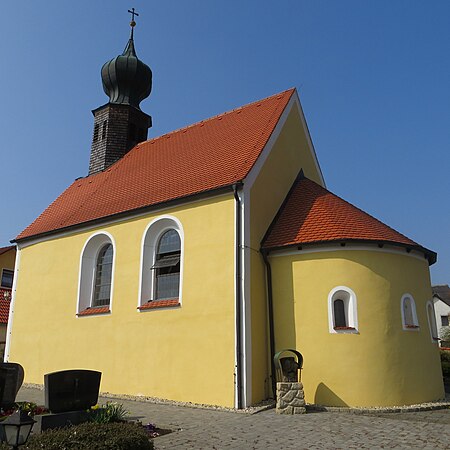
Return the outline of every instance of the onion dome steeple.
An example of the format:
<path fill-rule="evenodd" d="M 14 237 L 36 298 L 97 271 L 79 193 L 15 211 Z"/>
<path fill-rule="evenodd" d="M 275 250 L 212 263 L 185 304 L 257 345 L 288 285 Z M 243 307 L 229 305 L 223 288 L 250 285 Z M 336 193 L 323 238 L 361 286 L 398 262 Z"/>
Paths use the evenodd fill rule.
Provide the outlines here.
<path fill-rule="evenodd" d="M 139 15 L 134 10 L 130 11 L 133 16 L 131 23 L 131 34 L 128 42 L 122 54 L 105 63 L 102 68 L 101 74 L 104 92 L 110 97 L 110 103 L 121 104 L 127 104 L 138 108 L 141 101 L 150 95 L 152 86 L 152 73 L 150 68 L 137 57 L 134 44 L 134 27 L 136 23 L 134 20 L 134 15 Z"/>
<path fill-rule="evenodd" d="M 102 66 L 101 74 L 104 92 L 110 97 L 108 103 L 92 111 L 94 115 L 94 128 L 89 167 L 89 175 L 105 170 L 121 158 L 137 144 L 147 139 L 148 131 L 152 124 L 152 118 L 141 110 L 139 106 L 141 101 L 150 95 L 152 84 L 152 73 L 149 67 L 137 58 L 134 43 L 134 16 L 138 16 L 134 9 L 128 11 L 132 14 L 130 38 L 123 53 Z"/>

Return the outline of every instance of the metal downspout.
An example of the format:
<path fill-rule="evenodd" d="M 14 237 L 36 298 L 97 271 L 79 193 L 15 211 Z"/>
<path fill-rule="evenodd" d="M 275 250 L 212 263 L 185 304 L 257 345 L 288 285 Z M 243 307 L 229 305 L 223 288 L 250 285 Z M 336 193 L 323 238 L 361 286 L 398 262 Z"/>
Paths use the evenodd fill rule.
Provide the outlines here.
<path fill-rule="evenodd" d="M 237 192 L 239 186 L 236 184 L 232 186 L 235 200 L 236 230 L 236 259 L 235 263 L 236 271 L 236 302 L 235 306 L 236 312 L 236 378 L 237 400 L 237 408 L 240 409 L 243 407 L 242 394 L 242 350 L 241 314 L 242 292 L 242 273 L 241 242 L 242 238 L 241 223 L 241 201 Z"/>
<path fill-rule="evenodd" d="M 275 367 L 273 358 L 275 354 L 275 337 L 274 326 L 273 305 L 272 282 L 271 266 L 268 260 L 268 251 L 261 250 L 264 262 L 266 266 L 267 282 L 267 293 L 268 309 L 269 331 L 270 352 L 271 374 L 271 382 L 273 394 L 275 399 L 276 394 L 276 390 Z"/>

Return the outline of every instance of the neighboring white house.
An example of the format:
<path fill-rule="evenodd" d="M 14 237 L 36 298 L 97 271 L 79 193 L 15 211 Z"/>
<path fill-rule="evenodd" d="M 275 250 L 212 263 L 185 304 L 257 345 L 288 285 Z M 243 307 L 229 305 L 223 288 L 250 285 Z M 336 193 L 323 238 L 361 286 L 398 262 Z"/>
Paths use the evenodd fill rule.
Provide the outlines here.
<path fill-rule="evenodd" d="M 439 285 L 432 287 L 433 293 L 433 301 L 435 313 L 437 327 L 439 331 L 439 337 L 442 338 L 442 332 L 441 334 L 442 327 L 449 327 L 450 315 L 450 289 L 448 285 Z"/>

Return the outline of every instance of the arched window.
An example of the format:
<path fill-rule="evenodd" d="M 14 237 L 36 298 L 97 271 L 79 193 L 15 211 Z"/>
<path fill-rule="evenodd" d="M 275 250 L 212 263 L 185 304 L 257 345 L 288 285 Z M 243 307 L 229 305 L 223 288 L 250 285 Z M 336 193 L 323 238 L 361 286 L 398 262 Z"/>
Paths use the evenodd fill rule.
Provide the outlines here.
<path fill-rule="evenodd" d="M 335 287 L 329 294 L 328 299 L 329 333 L 357 333 L 358 329 L 356 295 L 350 288 L 344 286 Z"/>
<path fill-rule="evenodd" d="M 416 312 L 415 302 L 411 294 L 406 294 L 402 296 L 401 303 L 401 311 L 403 330 L 419 330 L 419 325 L 418 320 Z"/>
<path fill-rule="evenodd" d="M 110 300 L 112 273 L 113 252 L 113 248 L 111 244 L 106 244 L 101 249 L 98 255 L 96 263 L 95 276 L 94 290 L 92 302 L 92 307 L 109 305 Z"/>
<path fill-rule="evenodd" d="M 183 271 L 183 253 L 184 237 L 181 223 L 174 216 L 163 216 L 150 223 L 144 234 L 141 263 L 141 273 L 138 310 L 146 310 L 155 308 L 181 306 Z"/>
<path fill-rule="evenodd" d="M 438 343 L 439 339 L 438 338 L 438 332 L 436 322 L 434 309 L 433 305 L 431 301 L 428 301 L 426 306 L 427 312 L 428 323 L 430 331 L 431 339 L 433 343 Z"/>
<path fill-rule="evenodd" d="M 161 300 L 178 298 L 179 294 L 180 270 L 181 244 L 181 240 L 176 230 L 172 229 L 163 233 L 159 241 L 154 264 L 151 270 L 154 270 L 155 286 L 154 300 Z"/>
<path fill-rule="evenodd" d="M 115 255 L 113 237 L 108 233 L 103 232 L 92 235 L 86 243 L 81 253 L 77 315 L 80 316 L 109 313 L 111 309 L 113 291 L 114 269 L 114 261 Z"/>

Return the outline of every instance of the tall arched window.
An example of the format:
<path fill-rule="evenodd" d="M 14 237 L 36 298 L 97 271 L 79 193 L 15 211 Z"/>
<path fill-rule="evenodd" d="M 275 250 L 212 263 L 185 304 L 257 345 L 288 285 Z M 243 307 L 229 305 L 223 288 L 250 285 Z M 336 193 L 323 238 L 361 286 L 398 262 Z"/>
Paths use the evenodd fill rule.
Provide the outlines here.
<path fill-rule="evenodd" d="M 77 316 L 110 313 L 113 293 L 115 246 L 112 236 L 106 232 L 100 232 L 91 236 L 85 244 L 81 254 Z"/>
<path fill-rule="evenodd" d="M 182 296 L 184 247 L 184 235 L 181 223 L 175 216 L 161 216 L 150 223 L 144 233 L 142 243 L 141 271 L 138 310 L 147 310 L 156 308 L 177 307 L 181 305 Z"/>
<path fill-rule="evenodd" d="M 404 294 L 401 300 L 401 306 L 402 324 L 404 330 L 419 330 L 419 325 L 418 320 L 416 312 L 415 302 L 411 294 Z"/>
<path fill-rule="evenodd" d="M 113 248 L 111 244 L 106 244 L 101 248 L 97 257 L 95 273 L 95 279 L 92 303 L 93 307 L 109 305 L 110 301 L 113 255 Z"/>
<path fill-rule="evenodd" d="M 180 274 L 181 240 L 176 230 L 172 229 L 163 233 L 159 241 L 155 258 L 155 262 L 152 268 L 154 272 L 155 285 L 154 300 L 161 300 L 178 298 L 179 294 Z"/>
<path fill-rule="evenodd" d="M 329 329 L 330 333 L 358 333 L 358 325 L 357 312 L 356 295 L 350 288 L 343 286 L 338 286 L 331 291 L 328 296 L 328 307 Z"/>

